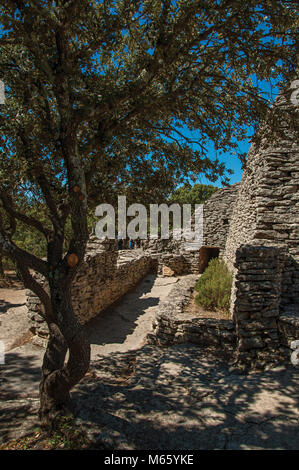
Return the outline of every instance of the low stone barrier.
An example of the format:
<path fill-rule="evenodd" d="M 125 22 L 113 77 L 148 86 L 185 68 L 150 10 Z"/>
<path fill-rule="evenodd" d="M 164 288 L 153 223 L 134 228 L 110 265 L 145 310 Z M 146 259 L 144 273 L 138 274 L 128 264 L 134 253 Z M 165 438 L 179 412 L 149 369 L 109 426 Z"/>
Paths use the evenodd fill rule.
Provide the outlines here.
<path fill-rule="evenodd" d="M 270 364 L 290 362 L 291 342 L 299 339 L 299 313 L 295 304 L 294 309 L 286 312 L 283 298 L 282 284 L 288 264 L 287 254 L 284 248 L 247 245 L 243 245 L 237 251 L 236 262 L 235 291 L 232 321 L 223 319 L 201 318 L 186 312 L 186 307 L 190 300 L 198 276 L 194 275 L 184 276 L 175 285 L 169 294 L 167 299 L 159 304 L 153 325 L 153 330 L 148 336 L 148 342 L 162 346 L 166 346 L 177 343 L 189 342 L 208 347 L 212 346 L 222 353 L 234 358 L 241 365 L 251 367 L 264 367 Z"/>
<path fill-rule="evenodd" d="M 169 244 L 167 239 L 161 246 L 158 242 L 153 245 L 143 247 L 143 249 L 116 251 L 114 241 L 100 241 L 95 237 L 91 237 L 88 243 L 84 260 L 73 282 L 72 291 L 72 298 L 74 310 L 79 321 L 84 324 L 94 318 L 119 299 L 127 292 L 138 284 L 138 283 L 148 272 L 152 271 L 164 276 L 175 276 L 199 272 L 199 251 L 184 251 L 181 243 L 174 241 Z M 48 327 L 40 314 L 42 306 L 38 297 L 31 291 L 27 291 L 27 306 L 32 325 L 31 330 L 40 337 L 46 338 L 48 334 Z M 46 287 L 44 281 L 40 275 L 36 275 L 37 280 Z M 166 253 L 159 250 L 168 246 L 171 251 Z"/>
<path fill-rule="evenodd" d="M 151 257 L 139 251 L 131 251 L 127 250 L 118 252 L 114 250 L 101 249 L 101 244 L 94 241 L 89 244 L 85 259 L 80 268 L 73 283 L 72 290 L 73 306 L 77 317 L 82 324 L 86 323 L 122 297 L 127 292 L 138 284 L 143 277 L 155 268 Z M 48 328 L 40 313 L 42 306 L 38 297 L 34 296 L 34 292 L 27 290 L 27 302 L 28 312 L 32 325 L 31 329 L 33 333 L 43 338 L 48 337 Z M 39 282 L 43 282 L 42 277 L 38 276 Z"/>
<path fill-rule="evenodd" d="M 167 346 L 173 344 L 189 342 L 204 347 L 216 347 L 222 354 L 231 356 L 234 353 L 236 341 L 235 329 L 233 324 L 230 320 L 206 318 L 200 318 L 184 311 L 191 299 L 192 294 L 198 276 L 194 275 L 187 275 L 180 279 L 174 286 L 170 292 L 167 299 L 159 304 L 153 324 L 153 331 L 149 333 L 147 339 L 148 343 L 160 346 Z"/>
<path fill-rule="evenodd" d="M 85 258 L 74 281 L 72 291 L 74 309 L 79 320 L 83 324 L 94 318 L 119 299 L 132 288 L 150 271 L 167 276 L 182 276 L 172 289 L 167 299 L 158 305 L 152 332 L 148 334 L 148 342 L 162 346 L 186 342 L 195 343 L 202 347 L 213 347 L 223 354 L 232 357 L 236 351 L 236 360 L 247 366 L 264 366 L 270 363 L 290 361 L 290 343 L 299 339 L 299 314 L 295 303 L 293 312 L 290 308 L 285 279 L 294 280 L 294 271 L 283 248 L 265 246 L 243 245 L 237 251 L 235 267 L 236 271 L 234 288 L 233 321 L 224 319 L 202 318 L 186 312 L 186 307 L 190 300 L 198 276 L 199 252 L 181 253 L 163 253 L 139 250 L 116 251 L 114 247 L 106 246 L 97 240 L 90 240 Z M 48 329 L 40 314 L 41 305 L 39 300 L 32 292 L 28 291 L 27 304 L 32 324 L 32 331 L 40 338 L 47 338 Z"/>

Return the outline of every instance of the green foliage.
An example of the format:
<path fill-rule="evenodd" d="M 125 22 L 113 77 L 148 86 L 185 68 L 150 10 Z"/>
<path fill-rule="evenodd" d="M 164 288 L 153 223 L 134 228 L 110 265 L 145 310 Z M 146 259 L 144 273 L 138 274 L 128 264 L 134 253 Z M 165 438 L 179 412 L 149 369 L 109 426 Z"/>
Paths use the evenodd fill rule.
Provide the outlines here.
<path fill-rule="evenodd" d="M 87 447 L 88 441 L 80 429 L 76 425 L 74 418 L 71 416 L 63 416 L 56 423 L 56 430 L 51 433 L 48 440 L 50 449 L 58 449 L 62 448 L 66 450 L 78 449 L 79 448 L 83 449 Z"/>
<path fill-rule="evenodd" d="M 31 156 L 42 161 L 43 170 L 58 201 L 65 195 L 67 172 L 61 145 L 62 137 L 71 133 L 76 136 L 77 146 L 89 184 L 88 198 L 97 202 L 110 202 L 114 193 L 126 193 L 139 203 L 157 196 L 156 189 L 167 192 L 192 177 L 204 174 L 214 181 L 220 176 L 224 181 L 226 177 L 225 164 L 208 156 L 209 139 L 214 142 L 216 150 L 220 152 L 239 147 L 236 142 L 244 139 L 251 124 L 256 125 L 269 104 L 261 94 L 259 79 L 286 78 L 294 71 L 296 18 L 297 8 L 295 3 L 282 0 L 245 2 L 237 0 L 228 2 L 184 0 L 160 2 L 140 1 L 115 1 L 47 2 L 29 0 L 22 4 L 3 0 L 0 9 L 1 32 L 0 37 L 0 77 L 6 84 L 6 102 L 0 111 L 4 165 L 12 173 L 29 180 L 32 192 L 42 168 L 32 170 Z M 258 80 L 251 78 L 254 72 Z"/>
<path fill-rule="evenodd" d="M 197 204 L 202 204 L 214 194 L 218 189 L 218 188 L 211 185 L 195 184 L 192 186 L 189 184 L 185 184 L 172 193 L 169 199 L 169 203 L 190 204 L 192 205 Z"/>
<path fill-rule="evenodd" d="M 47 253 L 47 247 L 45 238 L 41 236 L 39 232 L 33 229 L 29 228 L 24 224 L 20 223 L 18 226 L 13 238 L 15 242 L 19 247 L 32 253 L 41 258 L 45 257 Z"/>
<path fill-rule="evenodd" d="M 40 232 L 28 226 L 20 221 L 16 226 L 16 228 L 12 238 L 15 244 L 22 249 L 35 255 L 40 258 L 45 258 L 47 255 L 47 242 Z M 70 217 L 67 218 L 65 226 L 64 248 L 65 252 L 71 239 L 72 233 Z M 14 270 L 15 266 L 14 262 L 9 257 L 3 256 L 2 261 L 4 271 L 9 270 Z M 89 232 L 91 232 L 95 225 L 97 220 L 92 211 L 91 210 L 87 217 Z M 41 212 L 39 216 L 44 222 L 46 225 L 46 219 L 42 215 L 43 211 L 46 211 L 46 207 L 40 208 Z M 36 216 L 36 210 L 32 209 L 27 210 L 27 215 Z"/>
<path fill-rule="evenodd" d="M 227 312 L 229 310 L 232 282 L 232 275 L 228 270 L 224 262 L 214 257 L 209 263 L 207 268 L 197 282 L 194 289 L 198 292 L 195 298 L 195 302 L 208 310 L 222 310 Z"/>

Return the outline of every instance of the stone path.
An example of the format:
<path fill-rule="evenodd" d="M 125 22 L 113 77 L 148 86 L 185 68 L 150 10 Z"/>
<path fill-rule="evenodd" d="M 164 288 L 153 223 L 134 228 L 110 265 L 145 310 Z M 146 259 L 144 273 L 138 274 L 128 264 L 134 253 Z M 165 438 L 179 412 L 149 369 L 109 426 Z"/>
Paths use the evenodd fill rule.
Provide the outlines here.
<path fill-rule="evenodd" d="M 146 335 L 151 328 L 153 315 L 158 303 L 166 297 L 173 285 L 177 282 L 177 278 L 158 278 L 152 274 L 142 280 L 135 289 L 124 297 L 122 301 L 101 315 L 89 324 L 86 329 L 91 343 L 91 360 L 96 359 L 99 355 L 108 355 L 113 352 L 126 351 L 140 347 L 144 342 Z M 30 343 L 31 338 L 28 333 L 29 325 L 25 303 L 25 290 L 20 290 L 14 294 L 3 289 L 2 297 L 8 298 L 11 302 L 0 300 L 1 315 L 0 340 L 4 341 L 6 352 L 4 366 L 0 366 L 1 374 L 0 378 L 1 394 L 7 397 L 19 396 L 38 396 L 38 386 L 40 379 L 40 370 L 45 349 Z M 13 346 L 23 342 L 27 343 L 17 347 Z"/>
<path fill-rule="evenodd" d="M 299 449 L 299 371 L 288 366 L 278 367 L 267 371 L 241 375 L 240 371 L 216 358 L 213 353 L 190 344 L 182 344 L 163 349 L 148 345 L 137 351 L 135 356 L 117 353 L 94 364 L 91 376 L 86 378 L 75 390 L 74 395 L 80 423 L 93 440 L 104 442 L 107 448 L 116 449 L 194 450 L 211 449 Z"/>
<path fill-rule="evenodd" d="M 87 327 L 92 343 L 92 361 L 90 371 L 73 392 L 79 423 L 91 438 L 100 442 L 110 449 L 175 449 L 179 450 L 206 449 L 299 449 L 299 372 L 290 365 L 269 370 L 242 375 L 240 371 L 213 354 L 212 350 L 202 349 L 195 345 L 181 344 L 164 348 L 143 344 L 159 299 L 164 299 L 176 280 L 172 278 L 155 278 L 149 275 L 135 290 L 125 296 L 122 302 L 101 316 Z M 4 441 L 26 434 L 38 424 L 36 414 L 39 403 L 37 393 L 43 349 L 28 343 L 10 350 L 6 356 L 6 364 L 0 367 L 1 402 L 0 407 L 0 440 Z M 0 335 L 9 345 L 15 317 L 16 331 L 22 335 L 22 329 L 27 328 L 25 311 L 20 291 L 20 300 L 0 304 Z"/>
<path fill-rule="evenodd" d="M 26 398 L 33 407 L 38 397 L 38 388 L 41 375 L 41 367 L 44 349 L 31 343 L 31 337 L 29 333 L 29 324 L 25 302 L 25 289 L 0 289 L 0 340 L 4 342 L 5 348 L 5 364 L 0 366 L 0 410 L 4 415 L 4 419 L 10 428 L 12 419 L 17 419 L 11 432 L 26 432 L 30 429 L 31 423 L 24 422 L 23 408 L 26 404 Z M 88 325 L 86 329 L 91 341 L 91 360 L 97 359 L 98 355 L 107 356 L 114 352 L 127 351 L 140 347 L 144 342 L 146 334 L 150 330 L 155 309 L 160 301 L 166 297 L 173 285 L 177 282 L 177 278 L 160 278 L 153 275 L 149 275 L 141 281 L 135 289 L 124 297 L 122 301 L 101 315 Z M 4 424 L 1 431 L 7 438 L 7 429 Z"/>
<path fill-rule="evenodd" d="M 26 300 L 25 289 L 19 288 L 10 289 L 6 288 L 0 288 L 0 340 L 4 342 L 6 352 L 18 344 L 16 340 L 20 340 L 29 329 L 29 323 L 27 315 L 27 309 L 25 303 Z"/>
<path fill-rule="evenodd" d="M 25 303 L 26 299 L 26 289 L 0 289 L 0 341 L 4 342 L 5 350 L 5 364 L 0 365 L 0 398 L 4 399 L 17 397 L 30 396 L 38 396 L 38 384 L 40 379 L 42 358 L 44 353 L 44 349 L 31 344 L 32 336 L 29 331 L 30 326 Z"/>
<path fill-rule="evenodd" d="M 91 343 L 91 359 L 93 360 L 99 356 L 104 356 L 109 355 L 114 352 L 125 352 L 131 350 L 137 349 L 144 344 L 146 335 L 151 329 L 155 311 L 158 303 L 166 298 L 174 284 L 177 282 L 178 278 L 169 278 L 157 277 L 154 275 L 148 275 L 143 279 L 133 291 L 125 295 L 121 301 L 94 320 L 89 323 L 86 329 Z"/>

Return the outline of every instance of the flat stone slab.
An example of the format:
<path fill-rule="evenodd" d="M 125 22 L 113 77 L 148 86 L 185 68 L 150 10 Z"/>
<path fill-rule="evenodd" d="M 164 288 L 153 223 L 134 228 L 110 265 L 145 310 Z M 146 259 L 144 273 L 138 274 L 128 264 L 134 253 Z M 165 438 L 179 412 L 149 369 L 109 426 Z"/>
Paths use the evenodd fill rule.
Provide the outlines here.
<path fill-rule="evenodd" d="M 87 378 L 75 389 L 74 396 L 80 423 L 92 439 L 103 442 L 112 449 L 196 450 L 207 449 L 299 449 L 298 425 L 299 421 L 299 372 L 290 366 L 279 367 L 262 372 L 253 372 L 244 376 L 239 370 L 220 360 L 207 350 L 190 344 L 180 344 L 164 349 L 147 345 L 136 352 L 135 363 L 132 356 L 116 353 L 93 364 L 91 378 Z"/>

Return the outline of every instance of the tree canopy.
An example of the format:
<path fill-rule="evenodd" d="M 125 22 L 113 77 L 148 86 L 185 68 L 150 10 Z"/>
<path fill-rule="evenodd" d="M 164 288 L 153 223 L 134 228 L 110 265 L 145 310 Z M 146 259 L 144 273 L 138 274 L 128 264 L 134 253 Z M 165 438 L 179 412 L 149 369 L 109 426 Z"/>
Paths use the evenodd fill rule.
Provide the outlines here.
<path fill-rule="evenodd" d="M 174 191 L 171 195 L 169 199 L 169 203 L 189 204 L 193 205 L 198 204 L 202 204 L 218 190 L 218 188 L 211 185 L 197 184 L 192 185 L 187 183 Z"/>

